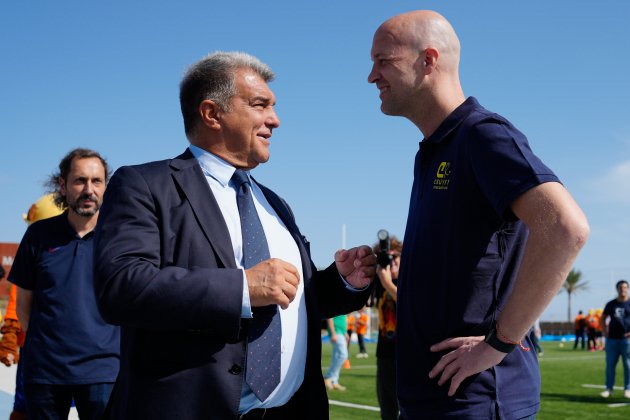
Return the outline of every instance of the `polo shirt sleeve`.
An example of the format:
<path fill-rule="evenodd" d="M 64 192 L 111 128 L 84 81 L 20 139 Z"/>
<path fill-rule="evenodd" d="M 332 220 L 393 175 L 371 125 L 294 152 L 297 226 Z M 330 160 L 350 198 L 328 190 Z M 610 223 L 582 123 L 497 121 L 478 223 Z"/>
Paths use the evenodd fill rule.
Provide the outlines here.
<path fill-rule="evenodd" d="M 603 313 L 604 317 L 606 316 L 610 316 L 614 315 L 611 313 L 613 312 L 611 309 L 611 302 L 608 302 L 605 306 Z"/>
<path fill-rule="evenodd" d="M 470 129 L 469 149 L 470 164 L 480 189 L 499 216 L 510 221 L 517 219 L 510 207 L 514 200 L 530 189 L 545 182 L 560 182 L 556 175 L 533 153 L 525 136 L 508 122 L 497 118 L 488 118 L 478 123 Z"/>
<path fill-rule="evenodd" d="M 33 244 L 33 230 L 29 226 L 19 246 L 12 265 L 10 273 L 8 277 L 9 281 L 22 289 L 31 290 L 35 289 L 36 277 L 37 259 L 34 245 Z"/>

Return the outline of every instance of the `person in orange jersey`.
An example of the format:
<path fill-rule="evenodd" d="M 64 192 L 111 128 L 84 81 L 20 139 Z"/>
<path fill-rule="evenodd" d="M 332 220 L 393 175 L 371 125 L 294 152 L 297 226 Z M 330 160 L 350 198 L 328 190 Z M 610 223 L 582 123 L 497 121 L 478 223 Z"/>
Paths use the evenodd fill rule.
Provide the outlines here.
<path fill-rule="evenodd" d="M 357 318 L 355 329 L 360 350 L 356 358 L 367 358 L 368 356 L 367 350 L 366 350 L 364 338 L 367 332 L 367 328 L 369 319 L 365 306 L 362 310 L 356 313 L 356 320 Z"/>
<path fill-rule="evenodd" d="M 588 345 L 589 351 L 595 351 L 597 346 L 597 338 L 596 334 L 599 324 L 599 320 L 597 317 L 594 309 L 590 309 L 588 314 L 586 318 L 586 324 L 588 340 Z"/>
<path fill-rule="evenodd" d="M 574 321 L 575 325 L 575 334 L 574 351 L 577 347 L 580 340 L 581 342 L 581 349 L 584 350 L 585 348 L 585 330 L 586 328 L 585 317 L 582 310 L 580 310 Z"/>
<path fill-rule="evenodd" d="M 604 350 L 605 344 L 605 336 L 603 332 L 604 328 L 603 317 L 603 308 L 598 308 L 595 312 L 595 316 L 597 319 L 597 323 L 595 332 L 596 342 L 596 349 L 602 351 Z"/>

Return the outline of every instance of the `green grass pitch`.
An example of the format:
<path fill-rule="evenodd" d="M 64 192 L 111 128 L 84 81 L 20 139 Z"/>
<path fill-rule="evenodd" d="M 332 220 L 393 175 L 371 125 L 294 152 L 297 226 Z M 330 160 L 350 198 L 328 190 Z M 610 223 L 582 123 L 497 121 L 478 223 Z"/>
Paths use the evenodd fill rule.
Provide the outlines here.
<path fill-rule="evenodd" d="M 601 398 L 599 394 L 603 389 L 604 380 L 605 358 L 604 352 L 591 352 L 571 349 L 573 343 L 543 342 L 544 355 L 540 359 L 542 381 L 541 400 L 541 410 L 536 418 L 540 420 L 584 419 L 630 419 L 630 399 L 623 398 L 623 375 L 621 363 L 618 363 L 615 386 L 620 388 L 615 390 L 612 397 L 608 399 Z M 350 350 L 351 370 L 342 369 L 340 383 L 347 387 L 347 391 L 328 391 L 330 401 L 330 417 L 334 420 L 357 420 L 380 419 L 379 413 L 365 408 L 338 406 L 336 402 L 355 404 L 361 406 L 378 407 L 375 389 L 376 362 L 374 344 L 368 344 L 369 359 L 357 359 L 358 345 L 352 342 Z M 331 349 L 330 343 L 323 343 L 323 372 L 329 364 Z"/>

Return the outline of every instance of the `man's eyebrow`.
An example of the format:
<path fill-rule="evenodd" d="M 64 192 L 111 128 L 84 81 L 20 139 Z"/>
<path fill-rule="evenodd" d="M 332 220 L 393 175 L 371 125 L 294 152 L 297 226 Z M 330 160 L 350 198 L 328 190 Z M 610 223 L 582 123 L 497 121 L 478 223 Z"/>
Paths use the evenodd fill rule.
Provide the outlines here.
<path fill-rule="evenodd" d="M 373 59 L 386 59 L 391 57 L 391 53 L 385 52 L 380 52 L 373 55 Z"/>
<path fill-rule="evenodd" d="M 272 101 L 271 97 L 267 96 L 255 96 L 250 99 L 250 103 L 261 102 L 265 102 L 263 103 L 268 104 L 272 102 Z M 273 101 L 273 105 L 275 105 L 275 103 L 277 102 Z"/>

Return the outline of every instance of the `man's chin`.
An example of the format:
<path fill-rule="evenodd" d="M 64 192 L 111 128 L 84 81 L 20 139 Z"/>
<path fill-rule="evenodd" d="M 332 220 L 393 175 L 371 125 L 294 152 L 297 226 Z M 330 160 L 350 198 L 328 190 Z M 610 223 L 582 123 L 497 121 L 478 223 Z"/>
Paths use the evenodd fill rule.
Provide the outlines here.
<path fill-rule="evenodd" d="M 382 113 L 389 116 L 401 116 L 404 114 L 403 113 L 399 106 L 390 102 L 388 103 L 383 101 L 380 108 Z"/>
<path fill-rule="evenodd" d="M 269 161 L 270 157 L 270 154 L 268 153 L 264 154 L 257 155 L 255 159 L 254 158 L 253 167 L 259 166 L 257 165 L 262 164 L 263 164 Z"/>
<path fill-rule="evenodd" d="M 99 211 L 99 207 L 94 207 L 90 208 L 73 208 L 72 210 L 79 216 L 88 218 L 92 217 Z"/>

